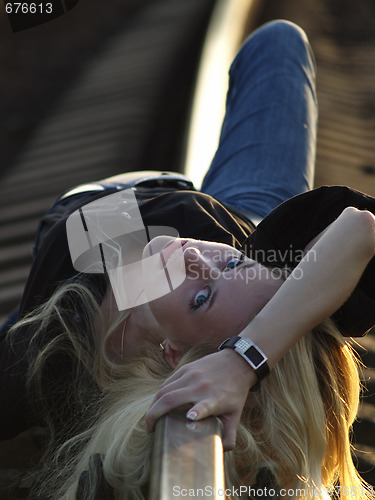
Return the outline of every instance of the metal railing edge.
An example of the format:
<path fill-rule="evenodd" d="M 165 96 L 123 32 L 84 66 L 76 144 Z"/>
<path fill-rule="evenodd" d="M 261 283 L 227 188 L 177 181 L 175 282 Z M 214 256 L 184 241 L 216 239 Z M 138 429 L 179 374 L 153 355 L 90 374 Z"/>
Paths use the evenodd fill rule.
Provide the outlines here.
<path fill-rule="evenodd" d="M 180 496 L 193 496 L 203 497 L 209 492 L 211 498 L 216 499 L 224 488 L 224 460 L 221 436 L 222 425 L 219 419 L 215 417 L 210 417 L 201 421 L 193 422 L 185 418 L 186 410 L 182 408 L 174 411 L 160 418 L 156 425 L 151 468 L 149 500 L 168 500 Z"/>

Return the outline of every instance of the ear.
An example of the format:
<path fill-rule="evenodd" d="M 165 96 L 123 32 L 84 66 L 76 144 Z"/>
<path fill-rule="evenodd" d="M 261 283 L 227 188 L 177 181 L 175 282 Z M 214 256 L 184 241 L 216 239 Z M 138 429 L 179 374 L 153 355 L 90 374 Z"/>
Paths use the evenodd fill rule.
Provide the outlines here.
<path fill-rule="evenodd" d="M 169 339 L 165 339 L 160 345 L 162 346 L 163 350 L 163 356 L 169 365 L 173 369 L 177 366 L 181 359 L 183 354 L 182 350 L 173 344 Z"/>

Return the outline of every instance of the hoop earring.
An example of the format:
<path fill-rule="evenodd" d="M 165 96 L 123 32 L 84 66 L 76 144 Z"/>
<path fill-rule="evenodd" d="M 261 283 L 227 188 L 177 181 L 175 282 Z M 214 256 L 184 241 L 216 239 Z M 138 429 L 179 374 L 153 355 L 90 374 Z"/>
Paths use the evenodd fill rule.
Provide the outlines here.
<path fill-rule="evenodd" d="M 165 354 L 165 348 L 162 343 L 159 343 L 160 353 L 163 358 Z"/>

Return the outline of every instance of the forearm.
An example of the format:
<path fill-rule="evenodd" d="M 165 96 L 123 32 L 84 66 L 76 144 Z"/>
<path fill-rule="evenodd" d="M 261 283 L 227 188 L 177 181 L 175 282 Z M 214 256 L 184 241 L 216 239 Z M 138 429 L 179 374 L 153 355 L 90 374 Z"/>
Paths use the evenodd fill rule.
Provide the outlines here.
<path fill-rule="evenodd" d="M 271 368 L 298 339 L 337 310 L 353 291 L 368 263 L 374 255 L 375 241 L 375 220 L 372 214 L 349 209 L 343 212 L 311 249 L 270 301 L 241 334 L 252 339 L 268 356 Z"/>

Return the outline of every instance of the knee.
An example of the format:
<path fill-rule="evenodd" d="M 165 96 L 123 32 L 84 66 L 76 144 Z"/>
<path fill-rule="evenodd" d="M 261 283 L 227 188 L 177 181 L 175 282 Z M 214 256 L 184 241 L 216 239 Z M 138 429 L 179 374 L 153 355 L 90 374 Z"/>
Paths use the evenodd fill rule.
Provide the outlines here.
<path fill-rule="evenodd" d="M 313 55 L 306 33 L 300 27 L 290 21 L 282 20 L 277 20 L 266 23 L 251 34 L 244 44 L 238 55 L 239 58 L 248 59 L 256 57 L 262 57 L 273 61 L 277 64 L 288 59 L 297 59 L 305 66 L 309 64 L 313 72 L 315 68 Z"/>
<path fill-rule="evenodd" d="M 275 20 L 267 23 L 258 28 L 249 38 L 249 40 L 266 45 L 270 45 L 274 47 L 277 45 L 308 43 L 307 36 L 303 29 L 294 23 L 286 20 Z"/>

